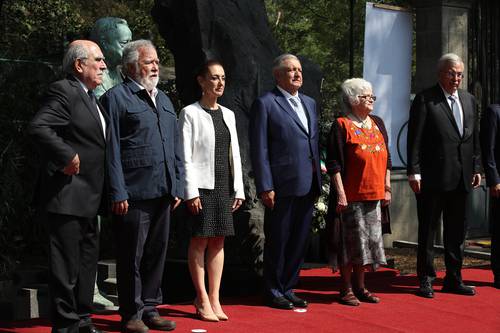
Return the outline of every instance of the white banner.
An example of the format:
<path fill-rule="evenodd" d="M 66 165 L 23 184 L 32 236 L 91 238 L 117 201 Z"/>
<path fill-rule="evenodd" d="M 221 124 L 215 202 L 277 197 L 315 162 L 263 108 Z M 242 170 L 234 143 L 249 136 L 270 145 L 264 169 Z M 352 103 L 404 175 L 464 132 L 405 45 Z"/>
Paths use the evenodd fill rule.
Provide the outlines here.
<path fill-rule="evenodd" d="M 405 124 L 408 119 L 410 104 L 411 80 L 412 45 L 412 17 L 410 12 L 375 7 L 372 3 L 366 2 L 365 38 L 364 45 L 364 66 L 363 77 L 373 85 L 373 92 L 377 99 L 373 113 L 379 116 L 383 119 L 388 131 L 389 139 L 389 147 L 394 167 L 404 167 L 406 162 L 406 138 L 407 128 Z"/>

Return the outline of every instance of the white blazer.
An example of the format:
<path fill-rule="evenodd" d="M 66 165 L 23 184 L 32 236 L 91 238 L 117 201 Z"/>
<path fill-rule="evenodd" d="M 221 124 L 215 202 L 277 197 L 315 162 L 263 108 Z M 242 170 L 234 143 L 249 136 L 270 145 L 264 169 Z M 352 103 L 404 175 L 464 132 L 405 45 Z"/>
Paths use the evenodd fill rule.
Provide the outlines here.
<path fill-rule="evenodd" d="M 198 188 L 209 189 L 214 189 L 215 181 L 215 132 L 212 117 L 196 102 L 182 109 L 179 116 L 180 142 L 183 152 L 183 160 L 186 179 L 185 184 L 184 199 L 188 200 L 199 196 Z M 242 175 L 242 171 L 235 117 L 233 112 L 224 106 L 218 105 L 222 108 L 223 119 L 230 133 L 231 142 L 230 159 L 234 185 L 235 198 L 245 199 Z"/>

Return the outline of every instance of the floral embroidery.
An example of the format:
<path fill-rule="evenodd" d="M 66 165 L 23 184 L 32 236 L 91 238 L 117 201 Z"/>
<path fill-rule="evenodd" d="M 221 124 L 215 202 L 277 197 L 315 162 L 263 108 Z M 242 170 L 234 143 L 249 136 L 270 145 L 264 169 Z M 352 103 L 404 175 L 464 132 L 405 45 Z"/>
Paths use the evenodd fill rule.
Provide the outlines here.
<path fill-rule="evenodd" d="M 366 129 L 368 128 L 362 129 L 357 127 L 351 122 L 350 130 L 362 141 L 359 145 L 360 149 L 371 153 L 377 153 L 381 152 L 385 150 L 385 143 L 378 126 L 374 124 L 371 129 Z"/>

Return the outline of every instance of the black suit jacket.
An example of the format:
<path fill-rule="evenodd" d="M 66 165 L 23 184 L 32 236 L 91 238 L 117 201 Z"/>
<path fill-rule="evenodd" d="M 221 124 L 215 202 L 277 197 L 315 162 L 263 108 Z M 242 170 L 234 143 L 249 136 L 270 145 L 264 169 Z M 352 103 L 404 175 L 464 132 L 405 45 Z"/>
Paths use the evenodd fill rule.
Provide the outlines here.
<path fill-rule="evenodd" d="M 103 208 L 105 173 L 105 160 L 106 140 L 103 133 L 101 123 L 95 107 L 79 82 L 72 76 L 50 85 L 43 104 L 29 125 L 28 131 L 38 148 L 44 164 L 40 174 L 35 194 L 36 202 L 43 210 L 54 213 L 83 217 L 94 217 L 98 212 L 99 208 Z M 62 170 L 73 158 L 75 154 L 79 154 L 80 164 L 80 174 L 69 176 L 64 174 Z M 108 116 L 101 104 L 100 109 L 107 123 L 109 123 Z"/>
<path fill-rule="evenodd" d="M 487 108 L 482 117 L 481 122 L 481 130 L 480 135 L 483 166 L 486 177 L 486 182 L 488 186 L 493 186 L 500 183 L 500 131 L 500 104 L 492 104 Z"/>
<path fill-rule="evenodd" d="M 408 159 L 407 174 L 421 174 L 422 179 L 421 183 L 422 191 L 432 191 L 437 192 L 454 190 L 462 183 L 465 190 L 469 192 L 472 188 L 473 174 L 480 172 L 479 136 L 475 97 L 463 90 L 459 90 L 458 93 L 464 116 L 464 127 L 463 136 L 460 135 L 450 107 L 440 86 L 436 85 L 416 95 L 411 107 L 408 128 L 407 149 Z"/>

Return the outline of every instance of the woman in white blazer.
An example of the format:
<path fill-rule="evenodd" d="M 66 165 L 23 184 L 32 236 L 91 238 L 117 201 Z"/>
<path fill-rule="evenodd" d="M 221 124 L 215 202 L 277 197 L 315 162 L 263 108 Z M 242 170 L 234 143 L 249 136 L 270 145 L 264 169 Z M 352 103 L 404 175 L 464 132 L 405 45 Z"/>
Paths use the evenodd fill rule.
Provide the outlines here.
<path fill-rule="evenodd" d="M 219 292 L 224 260 L 224 252 L 223 248 L 225 236 L 233 236 L 234 232 L 232 213 L 240 207 L 244 199 L 244 193 L 241 163 L 234 112 L 218 104 L 217 99 L 223 95 L 225 84 L 225 74 L 222 65 L 216 61 L 208 61 L 196 77 L 202 91 L 201 100 L 182 109 L 179 118 L 179 124 L 181 135 L 181 145 L 183 149 L 183 160 L 186 178 L 184 198 L 192 220 L 192 235 L 188 252 L 188 264 L 197 296 L 194 302 L 197 315 L 201 320 L 210 321 L 228 320 L 228 316 L 223 311 L 219 301 Z M 206 255 L 209 288 L 208 294 L 205 286 L 205 251 Z"/>

